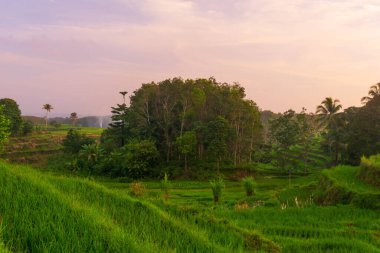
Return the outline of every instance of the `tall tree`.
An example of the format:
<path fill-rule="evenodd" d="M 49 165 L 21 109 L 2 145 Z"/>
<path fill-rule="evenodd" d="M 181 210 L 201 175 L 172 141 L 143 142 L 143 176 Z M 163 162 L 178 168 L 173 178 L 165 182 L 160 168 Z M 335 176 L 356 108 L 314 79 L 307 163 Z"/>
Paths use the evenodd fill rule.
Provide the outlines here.
<path fill-rule="evenodd" d="M 48 123 L 48 115 L 53 109 L 52 105 L 48 104 L 44 104 L 42 108 L 42 109 L 46 110 L 45 121 L 45 129 L 47 129 Z"/>
<path fill-rule="evenodd" d="M 370 89 L 368 93 L 368 96 L 363 97 L 361 100 L 363 104 L 366 104 L 374 98 L 380 96 L 380 82 L 370 87 Z"/>
<path fill-rule="evenodd" d="M 220 174 L 220 163 L 222 159 L 225 155 L 227 151 L 227 146 L 229 127 L 228 121 L 224 117 L 219 116 L 215 120 L 211 121 L 207 124 L 206 132 L 206 136 L 207 150 L 209 153 L 209 155 L 215 159 L 217 164 L 217 173 Z"/>
<path fill-rule="evenodd" d="M 120 93 L 123 97 L 123 104 L 119 104 L 118 103 L 116 107 L 111 107 L 113 111 L 111 111 L 113 115 L 111 116 L 112 120 L 112 122 L 109 126 L 119 132 L 118 136 L 120 137 L 120 144 L 122 148 L 125 145 L 126 141 L 126 130 L 125 132 L 126 124 L 127 120 L 128 108 L 125 102 L 125 96 L 128 92 L 120 92 Z"/>
<path fill-rule="evenodd" d="M 76 112 L 72 112 L 70 115 L 70 120 L 72 121 L 72 125 L 75 126 L 76 124 L 77 119 L 78 121 L 78 116 Z"/>
<path fill-rule="evenodd" d="M 22 123 L 23 123 L 21 115 L 21 112 L 17 103 L 17 102 L 12 99 L 6 98 L 2 98 L 4 99 L 0 99 L 0 105 L 4 107 L 3 108 L 2 113 L 9 119 L 10 123 L 10 132 L 12 136 L 19 134 L 22 127 Z"/>
<path fill-rule="evenodd" d="M 176 144 L 179 151 L 184 157 L 184 169 L 186 175 L 188 172 L 188 155 L 194 153 L 197 142 L 196 137 L 196 135 L 194 131 L 188 131 L 181 135 L 183 136 L 178 136 L 176 140 Z"/>
<path fill-rule="evenodd" d="M 329 144 L 330 149 L 330 153 L 332 153 L 332 146 L 334 146 L 334 162 L 337 166 L 339 157 L 341 142 L 341 132 L 339 128 L 342 126 L 342 117 L 338 113 L 343 108 L 338 99 L 334 99 L 330 97 L 326 97 L 317 108 L 316 112 L 320 117 L 322 124 L 326 126 L 327 130 L 327 140 Z"/>

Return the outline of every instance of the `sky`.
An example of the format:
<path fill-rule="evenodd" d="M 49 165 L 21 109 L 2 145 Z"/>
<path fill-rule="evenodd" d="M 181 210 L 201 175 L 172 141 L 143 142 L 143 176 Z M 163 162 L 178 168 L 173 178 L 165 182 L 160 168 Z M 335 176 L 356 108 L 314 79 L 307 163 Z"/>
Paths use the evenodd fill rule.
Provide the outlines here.
<path fill-rule="evenodd" d="M 344 107 L 360 106 L 360 98 L 367 94 L 370 86 L 380 81 L 380 0 L 143 0 L 0 0 L 0 97 L 8 97 L 17 100 L 24 115 L 44 116 L 42 105 L 48 103 L 54 106 L 53 115 L 65 116 L 74 111 L 81 115 L 110 115 L 110 107 L 122 101 L 119 91 L 125 90 L 131 93 L 143 83 L 181 76 L 185 78 L 207 78 L 212 76 L 221 82 L 239 82 L 246 90 L 247 98 L 253 100 L 264 110 L 282 112 L 291 108 L 298 111 L 305 106 L 311 113 L 326 96 L 339 98 Z"/>

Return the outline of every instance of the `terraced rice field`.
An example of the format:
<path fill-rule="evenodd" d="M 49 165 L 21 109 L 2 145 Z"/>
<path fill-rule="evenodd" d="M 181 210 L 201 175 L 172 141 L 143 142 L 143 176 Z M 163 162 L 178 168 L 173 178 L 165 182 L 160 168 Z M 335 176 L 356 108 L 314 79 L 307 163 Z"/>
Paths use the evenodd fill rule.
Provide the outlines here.
<path fill-rule="evenodd" d="M 320 207 L 308 202 L 299 194 L 296 205 L 294 196 L 304 191 L 304 184 L 314 177 L 294 179 L 292 189 L 288 188 L 286 179 L 264 177 L 258 178 L 258 187 L 255 198 L 246 198 L 240 182 L 228 182 L 220 204 L 214 207 L 208 182 L 174 182 L 170 193 L 171 197 L 167 202 L 162 201 L 158 182 L 145 182 L 149 192 L 138 199 L 129 195 L 129 184 L 105 181 L 98 183 L 91 180 L 62 176 L 40 172 L 28 167 L 11 165 L 0 162 L 0 193 L 3 199 L 0 203 L 1 222 L 1 237 L 6 249 L 15 252 L 380 252 L 380 213 L 376 210 L 361 209 L 350 206 Z"/>

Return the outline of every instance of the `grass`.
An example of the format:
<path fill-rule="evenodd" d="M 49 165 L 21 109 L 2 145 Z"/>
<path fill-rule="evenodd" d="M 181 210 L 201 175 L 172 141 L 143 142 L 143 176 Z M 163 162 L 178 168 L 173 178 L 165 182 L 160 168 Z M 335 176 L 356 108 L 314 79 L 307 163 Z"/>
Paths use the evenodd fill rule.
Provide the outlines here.
<path fill-rule="evenodd" d="M 246 236 L 220 224 L 198 224 L 194 218 L 178 215 L 148 201 L 133 198 L 124 190 L 109 189 L 90 180 L 45 174 L 24 166 L 11 166 L 1 162 L 0 167 L 0 191 L 2 198 L 0 205 L 0 212 L 2 216 L 2 238 L 8 249 L 18 252 L 243 252 L 252 250 L 252 245 L 246 242 Z M 267 240 L 258 236 L 254 239 L 261 243 Z"/>
<path fill-rule="evenodd" d="M 356 192 L 363 193 L 379 193 L 380 195 L 380 189 L 373 186 L 362 181 L 357 177 L 359 172 L 359 168 L 358 167 L 348 166 L 338 166 L 331 170 L 324 170 L 323 173 L 338 184 L 346 188 Z"/>
<path fill-rule="evenodd" d="M 105 178 L 96 178 L 97 181 L 69 176 L 19 165 L 11 165 L 0 161 L 0 206 L 1 228 L 0 251 L 7 250 L 14 252 L 306 252 L 310 253 L 325 252 L 380 252 L 380 211 L 358 208 L 353 205 L 317 206 L 313 201 L 321 185 L 319 179 L 321 174 L 314 173 L 306 176 L 295 175 L 289 187 L 288 178 L 280 175 L 262 173 L 256 176 L 255 195 L 247 196 L 242 182 L 225 180 L 225 189 L 218 205 L 213 205 L 213 195 L 208 181 L 170 181 L 170 197 L 163 201 L 162 192 L 165 188 L 160 181 L 146 181 L 141 183 L 146 190 L 135 197 L 129 193 L 133 183 L 124 183 Z M 341 166 L 322 172 L 322 177 L 328 180 L 328 187 L 336 187 L 365 196 L 371 196 L 379 193 L 378 189 L 361 181 L 357 178 L 358 167 Z"/>

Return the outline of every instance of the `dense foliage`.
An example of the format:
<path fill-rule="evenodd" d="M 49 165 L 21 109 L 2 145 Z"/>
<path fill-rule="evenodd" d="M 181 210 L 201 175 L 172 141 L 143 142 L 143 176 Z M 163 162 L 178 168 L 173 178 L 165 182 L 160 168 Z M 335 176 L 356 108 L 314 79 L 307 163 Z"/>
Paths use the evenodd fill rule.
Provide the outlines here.
<path fill-rule="evenodd" d="M 85 144 L 86 145 L 92 144 L 96 141 L 94 139 L 87 136 L 79 131 L 75 129 L 70 129 L 62 143 L 62 144 L 64 148 L 65 152 L 75 154 L 79 152 Z"/>
<path fill-rule="evenodd" d="M 10 133 L 10 121 L 3 112 L 4 108 L 5 107 L 0 105 L 0 149 L 2 148 L 2 144 L 6 141 Z"/>
<path fill-rule="evenodd" d="M 6 98 L 2 98 L 4 99 L 0 99 L 0 106 L 3 106 L 2 113 L 3 115 L 9 119 L 10 123 L 10 131 L 11 135 L 15 135 L 19 134 L 22 127 L 22 123 L 23 123 L 21 116 L 21 112 L 17 103 L 17 102 L 12 99 Z"/>
<path fill-rule="evenodd" d="M 253 154 L 258 148 L 261 142 L 261 128 L 259 109 L 253 101 L 245 99 L 244 88 L 237 84 L 230 85 L 218 83 L 212 78 L 208 79 L 184 80 L 180 78 L 175 78 L 156 83 L 143 84 L 141 88 L 135 91 L 130 98 L 131 102 L 128 108 L 124 103 L 112 108 L 113 116 L 113 122 L 110 128 L 106 130 L 102 137 L 102 143 L 107 151 L 111 151 L 121 147 L 130 140 L 152 140 L 157 146 L 162 162 L 168 163 L 181 160 L 186 171 L 190 162 L 195 160 L 213 162 L 218 169 L 221 161 L 230 162 L 236 164 L 252 161 Z"/>

